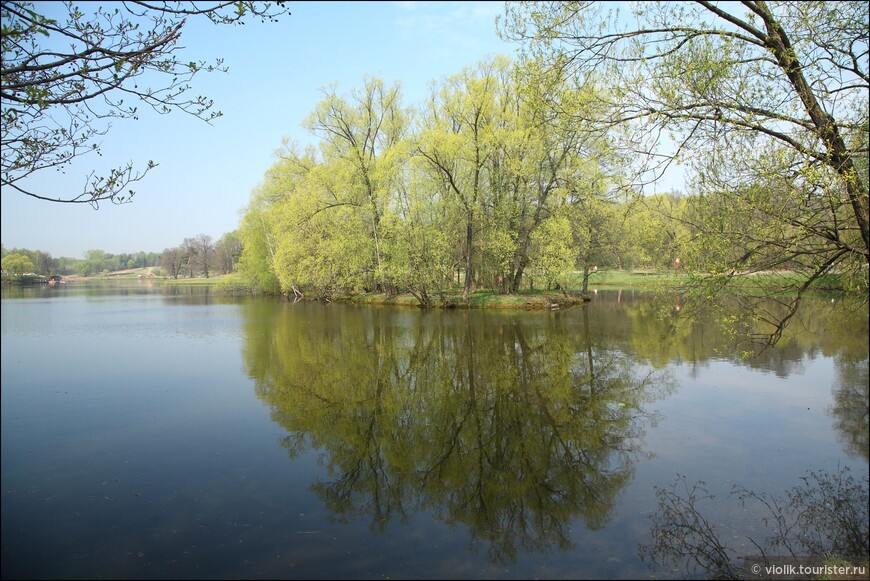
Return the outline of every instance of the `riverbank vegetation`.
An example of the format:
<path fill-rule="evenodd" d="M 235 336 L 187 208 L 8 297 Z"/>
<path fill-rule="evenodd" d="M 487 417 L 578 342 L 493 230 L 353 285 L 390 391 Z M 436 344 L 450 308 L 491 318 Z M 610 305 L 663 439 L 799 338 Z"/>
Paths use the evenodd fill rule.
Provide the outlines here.
<path fill-rule="evenodd" d="M 604 4 L 532 2 L 508 6 L 498 30 L 521 47 L 519 59 L 492 58 L 433 82 L 429 95 L 418 103 L 404 103 L 400 86 L 369 77 L 353 89 L 328 88 L 305 122 L 314 140 L 307 145 L 286 142 L 246 208 L 238 234 L 244 245 L 238 268 L 261 288 L 292 297 L 331 299 L 349 291 L 412 295 L 421 306 L 437 306 L 444 291 L 460 288 L 465 302 L 480 288 L 506 296 L 537 289 L 588 291 L 590 278 L 599 270 L 648 270 L 672 273 L 682 292 L 708 299 L 726 291 L 780 301 L 784 314 L 772 319 L 762 302 L 746 301 L 745 307 L 772 325 L 774 341 L 809 290 L 835 288 L 868 297 L 867 143 L 866 6 L 816 3 L 761 5 L 742 15 L 708 4 L 645 3 L 636 7 L 638 28 L 632 29 Z M 657 189 L 672 165 L 685 172 L 685 192 Z"/>
<path fill-rule="evenodd" d="M 745 307 L 770 324 L 777 338 L 807 291 L 836 289 L 867 300 L 870 253 L 868 226 L 867 7 L 859 3 L 813 3 L 758 5 L 747 14 L 731 14 L 711 4 L 644 3 L 637 7 L 638 30 L 631 30 L 602 4 L 532 3 L 509 5 L 499 24 L 500 34 L 519 43 L 519 58 L 494 57 L 434 82 L 426 99 L 405 103 L 400 85 L 369 76 L 354 88 L 327 87 L 304 123 L 313 138 L 307 145 L 285 141 L 243 213 L 239 227 L 216 242 L 202 234 L 163 251 L 158 259 L 162 275 L 175 280 L 234 273 L 228 284 L 295 299 L 362 300 L 433 307 L 494 301 L 522 303 L 542 291 L 556 297 L 585 296 L 592 285 L 625 284 L 625 277 L 644 277 L 704 300 L 726 292 L 746 295 Z M 684 191 L 657 186 L 679 164 L 685 175 Z M 774 318 L 753 297 L 778 300 L 785 313 Z"/>

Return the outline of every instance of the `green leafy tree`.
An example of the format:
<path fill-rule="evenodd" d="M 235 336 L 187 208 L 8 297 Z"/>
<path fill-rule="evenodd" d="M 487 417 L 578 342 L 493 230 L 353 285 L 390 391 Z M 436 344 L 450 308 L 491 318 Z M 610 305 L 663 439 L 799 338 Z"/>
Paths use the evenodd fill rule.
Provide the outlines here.
<path fill-rule="evenodd" d="M 85 258 L 77 267 L 78 275 L 87 276 L 105 271 L 108 272 L 108 261 L 110 256 L 104 251 L 99 249 L 93 249 L 85 252 Z"/>
<path fill-rule="evenodd" d="M 269 293 L 276 294 L 281 291 L 273 268 L 277 233 L 274 231 L 270 197 L 270 191 L 265 183 L 261 183 L 253 190 L 250 202 L 244 212 L 238 229 L 239 237 L 242 247 L 238 263 L 238 272 L 253 283 L 255 287 Z"/>
<path fill-rule="evenodd" d="M 586 118 L 590 128 L 621 137 L 624 150 L 641 153 L 630 177 L 638 188 L 657 178 L 674 162 L 684 162 L 689 170 L 692 194 L 712 198 L 694 215 L 693 236 L 710 248 L 718 242 L 720 249 L 709 254 L 705 267 L 720 276 L 698 278 L 706 294 L 722 287 L 738 275 L 785 267 L 800 271 L 805 277 L 793 286 L 785 317 L 775 322 L 774 341 L 797 308 L 804 292 L 826 273 L 836 272 L 856 282 L 866 298 L 870 242 L 868 215 L 867 133 L 868 129 L 868 6 L 858 2 L 743 2 L 726 4 L 701 1 L 635 3 L 628 18 L 607 2 L 532 2 L 508 4 L 500 26 L 504 36 L 522 41 L 527 55 L 582 79 L 605 79 L 609 90 L 600 103 L 607 114 Z M 734 227 L 721 227 L 721 211 L 735 206 Z"/>
<path fill-rule="evenodd" d="M 591 95 L 596 89 L 594 83 L 579 85 L 571 83 L 560 73 L 545 69 L 534 62 L 524 62 L 518 67 L 502 57 L 482 62 L 443 82 L 430 99 L 418 143 L 418 155 L 426 161 L 429 171 L 465 218 L 465 285 L 468 290 L 476 280 L 506 292 L 518 292 L 530 260 L 533 236 L 542 223 L 553 217 L 567 200 L 576 201 L 604 192 L 612 157 L 607 139 L 584 128 L 580 117 L 590 114 L 595 102 Z M 562 115 L 554 114 L 556 102 Z"/>
<path fill-rule="evenodd" d="M 572 241 L 571 224 L 566 216 L 560 215 L 545 220 L 532 236 L 532 244 L 534 248 L 534 263 L 536 270 L 544 279 L 549 289 L 554 287 L 564 289 L 576 263 L 576 251 L 573 246 Z"/>
<path fill-rule="evenodd" d="M 338 292 L 356 289 L 374 288 L 377 280 L 377 248 L 368 211 L 360 208 L 354 200 L 346 197 L 347 175 L 334 171 L 334 166 L 317 163 L 311 153 L 303 158 L 293 153 L 291 159 L 280 160 L 274 172 L 276 179 L 270 183 L 270 188 L 277 188 L 283 198 L 272 205 L 268 211 L 273 220 L 274 244 L 271 267 L 283 293 L 299 296 L 308 289 L 317 296 L 328 299 Z"/>
<path fill-rule="evenodd" d="M 624 209 L 626 226 L 624 230 L 629 242 L 623 260 L 626 266 L 634 266 L 662 270 L 675 269 L 678 260 L 683 269 L 687 264 L 697 268 L 699 263 L 689 255 L 688 245 L 692 232 L 686 221 L 691 219 L 690 211 L 697 211 L 697 199 L 672 193 L 651 195 L 631 200 Z"/>
<path fill-rule="evenodd" d="M 300 297 L 307 289 L 326 299 L 337 292 L 351 289 L 386 290 L 386 267 L 382 220 L 394 202 L 395 192 L 403 188 L 403 167 L 407 158 L 404 138 L 408 124 L 407 113 L 403 110 L 399 85 L 387 86 L 378 79 L 368 79 L 361 90 L 354 90 L 346 97 L 338 95 L 335 88 L 329 88 L 305 124 L 320 140 L 317 146 L 302 151 L 288 142 L 279 153 L 279 160 L 270 170 L 245 218 L 241 232 L 245 250 L 242 261 L 244 267 L 270 271 L 282 292 Z"/>
<path fill-rule="evenodd" d="M 424 172 L 412 171 L 402 180 L 395 196 L 395 210 L 387 213 L 383 221 L 383 236 L 387 278 L 392 288 L 405 289 L 416 297 L 422 307 L 434 306 L 439 300 L 443 302 L 443 291 L 450 286 L 455 262 L 450 241 L 450 233 L 455 231 L 455 220 L 447 207 L 448 201 L 442 196 L 437 194 L 437 185 L 429 180 Z"/>
<path fill-rule="evenodd" d="M 423 122 L 425 128 L 418 139 L 417 154 L 425 160 L 432 176 L 440 182 L 439 190 L 450 196 L 461 209 L 464 219 L 464 288 L 465 298 L 474 285 L 474 264 L 475 232 L 479 230 L 487 188 L 486 179 L 487 166 L 496 146 L 494 132 L 498 124 L 498 99 L 505 89 L 508 67 L 507 60 L 497 59 L 479 63 L 477 68 L 467 68 L 435 87 L 427 104 Z"/>
<path fill-rule="evenodd" d="M 547 219 L 566 214 L 562 210 L 566 204 L 573 205 L 591 204 L 614 197 L 620 163 L 605 136 L 587 130 L 582 119 L 595 114 L 596 95 L 601 90 L 595 82 L 577 83 L 560 70 L 549 69 L 536 61 L 524 61 L 514 66 L 512 94 L 517 94 L 516 127 L 511 133 L 498 139 L 500 144 L 510 144 L 511 151 L 499 165 L 507 169 L 504 188 L 511 193 L 505 222 L 516 242 L 508 274 L 510 292 L 517 292 L 530 259 L 529 249 L 536 230 Z M 576 237 L 566 244 L 578 244 Z M 573 220 L 572 229 L 578 224 Z"/>
<path fill-rule="evenodd" d="M 583 196 L 568 204 L 564 210 L 570 225 L 570 235 L 573 242 L 574 256 L 573 264 L 579 268 L 581 273 L 581 292 L 588 293 L 590 277 L 594 276 L 602 267 L 618 265 L 620 257 L 629 243 L 626 239 L 623 210 L 619 205 L 603 197 L 591 196 Z"/>
<path fill-rule="evenodd" d="M 10 274 L 16 277 L 20 277 L 25 273 L 34 271 L 34 264 L 27 255 L 16 253 L 12 253 L 2 257 L 2 270 L 6 273 Z"/>
<path fill-rule="evenodd" d="M 348 290 L 410 291 L 424 307 L 443 300 L 442 291 L 459 281 L 466 295 L 478 283 L 507 292 L 517 292 L 530 261 L 533 235 L 544 221 L 555 216 L 562 205 L 610 195 L 612 156 L 606 139 L 584 130 L 574 117 L 557 118 L 544 94 L 557 95 L 566 111 L 587 108 L 589 87 L 565 86 L 536 66 L 516 69 L 507 58 L 494 58 L 436 84 L 422 113 L 404 109 L 400 103 L 398 87 L 388 87 L 376 79 L 367 80 L 362 88 L 342 97 L 331 87 L 305 123 L 320 141 L 304 150 L 288 142 L 254 194 L 240 230 L 245 249 L 240 263 L 251 279 L 274 280 L 281 292 L 299 297 L 309 291 L 324 299 Z M 569 248 L 574 242 L 570 235 L 557 244 Z"/>
<path fill-rule="evenodd" d="M 321 138 L 320 147 L 322 162 L 330 167 L 330 173 L 340 176 L 343 183 L 332 191 L 336 198 L 323 200 L 324 210 L 341 206 L 357 209 L 365 232 L 371 236 L 373 253 L 371 260 L 375 286 L 383 288 L 383 259 L 381 255 L 381 239 L 380 224 L 405 156 L 402 145 L 409 121 L 401 103 L 401 93 L 398 83 L 388 87 L 379 78 L 366 79 L 363 89 L 352 91 L 348 98 L 340 97 L 332 87 L 326 91 L 323 99 L 305 122 L 310 131 Z"/>
<path fill-rule="evenodd" d="M 97 204 L 105 199 L 117 204 L 130 201 L 134 192 L 127 187 L 157 165 L 151 160 L 140 170 L 132 163 L 113 169 L 106 175 L 89 174 L 82 192 L 36 192 L 27 185 L 26 177 L 46 169 L 62 169 L 82 155 L 100 152 L 99 138 L 107 133 L 112 119 L 137 119 L 140 104 L 162 114 L 178 110 L 209 122 L 221 115 L 207 96 L 190 96 L 192 79 L 199 73 L 226 70 L 220 59 L 213 63 L 181 59 L 179 41 L 185 26 L 193 19 L 206 18 L 216 25 L 244 24 L 251 16 L 270 21 L 287 12 L 280 2 L 215 2 L 211 3 L 169 2 L 154 3 L 133 0 L 110 10 L 87 3 L 64 2 L 62 18 L 42 10 L 62 7 L 59 3 L 4 1 L 0 10 L 2 17 L 2 112 L 2 168 L 0 185 L 38 199 L 56 202 Z"/>

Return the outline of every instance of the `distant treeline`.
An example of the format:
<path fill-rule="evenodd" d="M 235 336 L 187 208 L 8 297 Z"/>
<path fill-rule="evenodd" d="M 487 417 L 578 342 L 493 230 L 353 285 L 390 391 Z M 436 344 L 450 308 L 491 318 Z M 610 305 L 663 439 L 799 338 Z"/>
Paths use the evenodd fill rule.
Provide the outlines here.
<path fill-rule="evenodd" d="M 225 233 L 215 244 L 210 236 L 203 234 L 184 240 L 179 246 L 165 249 L 160 253 L 143 251 L 113 254 L 97 249 L 87 251 L 84 258 L 54 257 L 48 252 L 23 248 L 8 249 L 2 245 L 2 267 L 4 277 L 14 277 L 29 273 L 50 277 L 55 275 L 68 276 L 72 275 L 91 276 L 138 268 L 156 268 L 158 274 L 175 278 L 203 276 L 233 272 L 241 252 L 241 245 L 235 232 Z"/>
<path fill-rule="evenodd" d="M 48 252 L 23 248 L 15 248 L 8 250 L 3 246 L 2 250 L 3 270 L 30 272 L 44 276 L 77 274 L 85 276 L 127 269 L 158 266 L 161 254 L 152 252 L 121 253 L 114 255 L 101 250 L 90 250 L 86 252 L 85 258 L 79 259 L 67 257 L 54 257 Z M 17 268 L 7 269 L 9 263 L 21 266 Z"/>

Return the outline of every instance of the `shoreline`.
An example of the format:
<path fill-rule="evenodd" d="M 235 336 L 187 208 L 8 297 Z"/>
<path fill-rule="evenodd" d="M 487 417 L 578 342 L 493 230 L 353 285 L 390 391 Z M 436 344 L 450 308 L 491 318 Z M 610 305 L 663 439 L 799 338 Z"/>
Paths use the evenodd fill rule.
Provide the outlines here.
<path fill-rule="evenodd" d="M 588 303 L 592 300 L 590 296 L 578 292 L 566 294 L 553 292 L 546 292 L 503 294 L 489 290 L 473 291 L 465 302 L 460 293 L 452 292 L 444 294 L 428 306 L 423 306 L 418 299 L 409 293 L 400 293 L 392 296 L 382 293 L 366 293 L 343 295 L 333 298 L 332 302 L 370 305 L 403 306 L 439 310 L 466 309 L 515 310 L 555 310 Z"/>

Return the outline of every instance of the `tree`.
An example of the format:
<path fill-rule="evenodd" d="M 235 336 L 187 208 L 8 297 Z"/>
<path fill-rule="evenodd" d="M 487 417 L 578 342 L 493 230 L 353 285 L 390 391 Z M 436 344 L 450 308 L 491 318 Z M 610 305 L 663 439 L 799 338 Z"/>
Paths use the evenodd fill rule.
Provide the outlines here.
<path fill-rule="evenodd" d="M 213 263 L 214 248 L 215 246 L 210 235 L 200 234 L 195 237 L 194 241 L 196 252 L 197 262 L 200 270 L 206 278 L 209 278 L 210 269 Z"/>
<path fill-rule="evenodd" d="M 690 209 L 697 211 L 697 200 L 674 192 L 664 194 L 649 195 L 633 200 L 626 208 L 626 233 L 629 240 L 629 251 L 624 258 L 626 265 L 633 265 L 655 269 L 670 269 L 675 267 L 676 260 L 681 258 L 681 262 L 697 266 L 701 263 L 694 262 L 685 255 L 687 241 L 690 237 L 689 229 L 686 223 L 692 219 Z"/>
<path fill-rule="evenodd" d="M 196 238 L 184 238 L 180 247 L 182 251 L 182 260 L 187 269 L 189 278 L 192 278 L 194 274 L 194 268 L 196 265 L 198 257 L 197 256 L 199 248 L 199 245 Z"/>
<path fill-rule="evenodd" d="M 598 266 L 610 266 L 618 262 L 622 249 L 627 246 L 620 208 L 610 201 L 593 196 L 579 198 L 568 206 L 565 211 L 570 222 L 571 236 L 575 253 L 574 262 L 581 270 L 582 274 L 581 292 L 588 293 L 590 276 L 597 272 Z"/>
<path fill-rule="evenodd" d="M 578 84 L 563 72 L 548 69 L 533 61 L 515 65 L 512 93 L 517 95 L 517 123 L 513 133 L 498 140 L 503 143 L 514 143 L 514 150 L 500 163 L 508 169 L 507 188 L 512 191 L 508 223 L 514 232 L 515 248 L 508 274 L 509 292 L 518 292 L 529 257 L 532 237 L 543 222 L 558 216 L 565 204 L 574 206 L 594 203 L 598 200 L 609 199 L 613 194 L 615 168 L 621 167 L 605 136 L 586 130 L 582 119 L 594 114 L 596 104 L 595 93 L 601 90 L 595 83 Z"/>
<path fill-rule="evenodd" d="M 166 248 L 161 254 L 160 260 L 160 264 L 173 279 L 177 279 L 184 264 L 184 251 L 180 247 Z"/>
<path fill-rule="evenodd" d="M 49 276 L 54 273 L 57 267 L 56 261 L 52 257 L 50 253 L 37 250 L 34 252 L 33 256 L 35 268 L 35 272 L 45 276 Z"/>
<path fill-rule="evenodd" d="M 4 250 L 3 256 L 12 255 L 20 255 L 26 258 L 32 264 L 24 272 L 31 272 L 48 277 L 49 276 L 57 273 L 58 267 L 58 261 L 52 258 L 51 254 L 40 250 L 32 250 L 15 248 L 8 252 Z"/>
<path fill-rule="evenodd" d="M 437 194 L 438 188 L 424 171 L 415 171 L 412 164 L 412 169 L 404 179 L 398 181 L 394 211 L 388 211 L 383 220 L 383 237 L 387 279 L 392 288 L 406 289 L 417 299 L 423 308 L 436 305 L 435 296 L 444 301 L 443 292 L 451 283 L 455 263 L 450 242 L 450 232 L 454 231 L 452 215 L 443 196 Z"/>
<path fill-rule="evenodd" d="M 423 306 L 433 305 L 446 287 L 461 280 L 466 293 L 479 282 L 504 292 L 517 292 L 530 259 L 533 233 L 567 201 L 573 203 L 610 194 L 614 159 L 606 139 L 583 130 L 576 116 L 554 117 L 542 92 L 555 96 L 566 112 L 586 108 L 592 87 L 557 83 L 558 77 L 531 66 L 518 70 L 508 59 L 501 57 L 485 61 L 437 84 L 421 113 L 402 107 L 397 86 L 387 87 L 379 79 L 370 79 L 346 97 L 337 95 L 334 87 L 327 90 L 306 124 L 320 141 L 304 150 L 287 142 L 263 182 L 255 191 L 239 232 L 244 246 L 239 268 L 257 285 L 297 296 L 309 291 L 322 298 L 353 289 L 412 292 Z M 559 247 L 571 244 L 570 235 Z"/>
<path fill-rule="evenodd" d="M 611 156 L 606 138 L 585 130 L 579 120 L 596 104 L 591 94 L 597 90 L 593 83 L 578 86 L 559 72 L 542 69 L 537 62 L 526 62 L 517 67 L 502 57 L 479 63 L 476 69 L 469 68 L 443 82 L 432 95 L 418 144 L 418 156 L 425 160 L 430 173 L 465 218 L 464 252 L 467 290 L 476 282 L 483 282 L 504 292 L 517 293 L 528 265 L 534 232 L 569 198 L 577 200 L 606 194 Z M 554 115 L 554 104 L 558 104 L 560 115 Z"/>
<path fill-rule="evenodd" d="M 266 265 L 274 276 L 282 293 L 299 297 L 308 289 L 319 297 L 329 299 L 336 291 L 372 287 L 377 266 L 372 224 L 367 203 L 360 205 L 354 195 L 360 192 L 335 165 L 319 162 L 312 147 L 303 155 L 291 148 L 282 152 L 282 158 L 269 171 L 264 193 L 269 199 L 261 214 L 251 216 L 261 224 L 265 234 L 258 242 L 266 244 L 265 249 L 251 250 L 266 260 Z"/>
<path fill-rule="evenodd" d="M 622 135 L 624 150 L 639 153 L 633 181 L 640 188 L 661 176 L 673 161 L 686 162 L 695 196 L 715 196 L 717 210 L 742 203 L 744 219 L 752 218 L 740 231 L 713 227 L 710 215 L 699 212 L 693 225 L 696 239 L 717 240 L 725 248 L 740 244 L 743 253 L 721 252 L 722 262 L 713 266 L 708 259 L 706 269 L 720 275 L 722 280 L 702 272 L 698 280 L 720 287 L 737 275 L 786 267 L 801 271 L 806 276 L 792 288 L 797 294 L 787 305 L 793 315 L 804 292 L 826 273 L 834 272 L 863 282 L 865 296 L 870 250 L 868 219 L 867 131 L 868 127 L 868 6 L 861 2 L 776 2 L 748 1 L 725 4 L 697 1 L 635 3 L 631 19 L 596 2 L 531 2 L 508 5 L 500 25 L 503 36 L 525 42 L 526 55 L 583 79 L 605 79 L 610 91 L 600 97 L 606 114 L 588 118 L 589 129 Z M 774 322 L 780 333 L 786 319 Z"/>
<path fill-rule="evenodd" d="M 215 256 L 215 266 L 218 271 L 223 274 L 234 272 L 239 261 L 242 251 L 242 244 L 237 232 L 233 231 L 224 234 L 215 244 L 214 250 Z"/>
<path fill-rule="evenodd" d="M 78 265 L 77 270 L 81 276 L 87 276 L 104 271 L 108 271 L 110 256 L 105 251 L 98 249 L 93 249 L 86 252 L 84 261 Z"/>
<path fill-rule="evenodd" d="M 26 255 L 17 253 L 12 253 L 2 257 L 2 270 L 11 274 L 18 277 L 22 276 L 25 272 L 31 272 L 34 268 L 33 262 Z"/>
<path fill-rule="evenodd" d="M 242 249 L 238 264 L 238 271 L 249 280 L 258 288 L 269 293 L 277 294 L 280 289 L 274 269 L 274 262 L 276 239 L 276 234 L 272 222 L 270 193 L 264 184 L 260 184 L 253 190 L 250 202 L 244 212 L 238 231 Z"/>
<path fill-rule="evenodd" d="M 465 221 L 465 265 L 464 294 L 466 298 L 474 283 L 474 234 L 481 216 L 486 186 L 485 182 L 487 163 L 495 145 L 492 135 L 498 110 L 496 104 L 498 94 L 502 90 L 508 64 L 503 59 L 480 63 L 476 69 L 470 67 L 442 82 L 440 86 L 434 88 L 428 106 L 425 130 L 419 140 L 417 152 L 428 164 L 429 170 L 441 183 L 441 191 L 445 192 L 461 206 Z"/>
<path fill-rule="evenodd" d="M 44 169 L 65 169 L 75 158 L 100 151 L 98 139 L 109 131 L 111 119 L 137 119 L 139 105 L 146 105 L 162 115 L 177 110 L 210 122 L 222 114 L 213 110 L 213 101 L 204 96 L 190 97 L 191 81 L 199 72 L 226 71 L 220 59 L 213 63 L 180 60 L 178 41 L 188 20 L 199 17 L 220 25 L 244 24 L 249 15 L 272 21 L 288 12 L 281 2 L 216 2 L 204 7 L 197 3 L 132 1 L 120 3 L 117 9 L 98 8 L 88 14 L 71 1 L 64 4 L 68 14 L 62 21 L 39 12 L 47 4 L 4 0 L 2 7 L 2 144 L 2 186 L 41 200 L 69 203 L 129 202 L 134 194 L 127 186 L 142 179 L 156 164 L 150 160 L 143 169 L 136 169 L 132 163 L 111 170 L 108 175 L 89 174 L 82 192 L 34 192 L 23 183 L 25 178 Z"/>
<path fill-rule="evenodd" d="M 259 201 L 244 219 L 248 226 L 243 233 L 255 235 L 259 248 L 245 248 L 246 255 L 268 264 L 284 293 L 299 296 L 304 288 L 312 289 L 319 297 L 329 298 L 335 291 L 349 289 L 385 289 L 382 221 L 401 176 L 401 170 L 406 158 L 403 140 L 408 124 L 398 84 L 387 87 L 379 78 L 366 80 L 363 90 L 353 90 L 347 98 L 337 94 L 334 87 L 327 90 L 305 124 L 320 140 L 317 148 L 310 147 L 303 151 L 288 142 L 279 154 L 279 161 L 270 169 Z"/>
<path fill-rule="evenodd" d="M 550 217 L 541 223 L 541 227 L 536 230 L 531 238 L 531 245 L 535 248 L 534 255 L 534 265 L 546 283 L 548 288 L 559 288 L 564 290 L 567 278 L 573 269 L 576 262 L 576 251 L 572 246 L 571 225 L 565 215 Z"/>
<path fill-rule="evenodd" d="M 336 191 L 339 195 L 323 201 L 323 209 L 329 209 L 340 206 L 355 208 L 363 223 L 364 231 L 370 232 L 374 252 L 371 260 L 376 286 L 383 287 L 383 263 L 380 246 L 380 223 L 404 157 L 401 144 L 407 130 L 408 120 L 401 103 L 400 85 L 387 86 L 378 78 L 367 79 L 362 91 L 352 91 L 349 99 L 338 96 L 333 88 L 325 92 L 324 97 L 307 120 L 309 130 L 322 139 L 320 149 L 323 162 L 331 166 L 331 174 L 341 176 L 345 185 Z"/>

